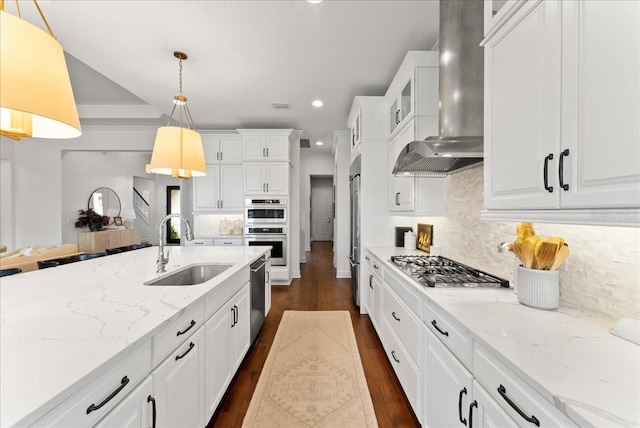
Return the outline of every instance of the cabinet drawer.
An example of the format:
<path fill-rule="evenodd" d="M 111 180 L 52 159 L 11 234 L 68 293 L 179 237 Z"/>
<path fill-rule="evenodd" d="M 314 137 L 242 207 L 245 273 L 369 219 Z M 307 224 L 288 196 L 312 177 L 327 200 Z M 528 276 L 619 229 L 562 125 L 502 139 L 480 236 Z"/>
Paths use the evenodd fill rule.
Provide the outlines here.
<path fill-rule="evenodd" d="M 207 320 L 226 304 L 242 287 L 250 281 L 250 268 L 247 266 L 222 283 L 215 287 L 207 296 L 205 303 L 205 320 Z"/>
<path fill-rule="evenodd" d="M 175 319 L 169 322 L 153 339 L 153 367 L 157 366 L 168 354 L 182 343 L 187 338 L 197 330 L 204 323 L 204 304 L 200 303 L 192 307 L 185 310 Z"/>
<path fill-rule="evenodd" d="M 460 360 L 469 370 L 471 367 L 472 341 L 468 334 L 467 330 L 451 317 L 435 309 L 426 299 L 423 303 L 423 321 L 430 331 L 442 341 Z"/>
<path fill-rule="evenodd" d="M 185 246 L 213 246 L 214 244 L 214 240 L 210 238 L 197 238 L 190 241 L 189 240 L 185 240 Z"/>
<path fill-rule="evenodd" d="M 518 408 L 526 417 L 538 419 L 540 427 L 560 426 L 567 427 L 577 426 L 551 404 L 547 401 L 515 374 L 486 350 L 476 343 L 473 354 L 473 372 L 479 383 L 485 387 L 489 394 L 520 426 L 529 427 L 534 426 L 535 422 L 529 422 L 515 409 Z"/>
<path fill-rule="evenodd" d="M 218 238 L 214 239 L 214 243 L 212 243 L 216 246 L 242 246 L 243 242 L 243 238 L 239 237 L 241 238 Z"/>
<path fill-rule="evenodd" d="M 382 342 L 386 353 L 406 396 L 412 407 L 416 415 L 419 415 L 418 402 L 418 396 L 420 377 L 420 373 L 418 369 L 411 360 L 390 327 L 387 320 L 383 318 L 382 323 Z"/>
<path fill-rule="evenodd" d="M 399 299 L 388 287 L 384 287 L 383 308 L 385 318 L 406 349 L 413 362 L 417 364 L 419 360 L 421 322 Z"/>
<path fill-rule="evenodd" d="M 420 303 L 422 300 L 416 293 L 414 285 L 408 284 L 403 280 L 399 279 L 394 272 L 391 272 L 391 269 L 386 269 L 383 276 L 384 280 L 398 297 L 411 309 L 416 316 L 420 317 L 421 310 Z"/>
<path fill-rule="evenodd" d="M 106 373 L 99 376 L 36 423 L 35 427 L 56 426 L 64 427 L 81 426 L 93 426 L 130 393 L 151 371 L 151 341 L 147 341 L 140 347 L 127 356 L 113 368 Z"/>

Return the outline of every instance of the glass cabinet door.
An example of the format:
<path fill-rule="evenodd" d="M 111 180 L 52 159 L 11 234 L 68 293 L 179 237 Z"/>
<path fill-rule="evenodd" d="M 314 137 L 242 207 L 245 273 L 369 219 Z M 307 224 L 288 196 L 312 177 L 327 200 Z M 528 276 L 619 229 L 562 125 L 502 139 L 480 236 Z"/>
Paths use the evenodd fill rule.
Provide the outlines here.
<path fill-rule="evenodd" d="M 410 79 L 407 83 L 403 89 L 401 93 L 401 104 L 400 121 L 402 121 L 411 114 L 412 108 L 412 80 Z"/>

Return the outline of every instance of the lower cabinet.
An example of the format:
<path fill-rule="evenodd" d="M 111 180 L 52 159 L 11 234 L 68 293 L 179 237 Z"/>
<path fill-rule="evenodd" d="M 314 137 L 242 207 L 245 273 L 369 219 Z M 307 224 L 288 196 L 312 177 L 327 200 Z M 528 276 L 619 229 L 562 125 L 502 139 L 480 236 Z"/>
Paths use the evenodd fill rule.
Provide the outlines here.
<path fill-rule="evenodd" d="M 153 380 L 153 396 L 156 400 L 157 416 L 157 427 L 161 428 L 184 427 L 202 427 L 209 421 L 205 421 L 204 397 L 205 375 L 205 330 L 201 327 L 169 356 L 152 372 Z"/>
<path fill-rule="evenodd" d="M 229 303 L 230 310 L 232 313 L 232 318 L 230 321 L 230 344 L 229 348 L 232 354 L 232 372 L 234 373 L 240 365 L 250 346 L 250 324 L 251 318 L 250 286 L 248 282 L 232 299 Z"/>
<path fill-rule="evenodd" d="M 152 376 L 149 376 L 125 398 L 106 416 L 94 427 L 99 428 L 155 428 L 156 424 L 155 421 L 157 413 L 156 403 L 153 394 L 153 385 Z"/>
<path fill-rule="evenodd" d="M 487 428 L 507 428 L 519 426 L 501 407 L 475 379 L 473 382 L 473 400 L 469 405 L 468 419 L 469 419 L 468 427 Z M 534 423 L 529 425 L 535 426 Z M 556 425 L 559 426 L 567 426 L 565 425 Z"/>

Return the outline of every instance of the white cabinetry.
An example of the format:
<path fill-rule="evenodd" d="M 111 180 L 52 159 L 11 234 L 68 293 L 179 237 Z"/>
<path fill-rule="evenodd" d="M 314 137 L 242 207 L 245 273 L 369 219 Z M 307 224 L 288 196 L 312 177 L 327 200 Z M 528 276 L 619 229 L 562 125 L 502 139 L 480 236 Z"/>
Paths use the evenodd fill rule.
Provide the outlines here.
<path fill-rule="evenodd" d="M 360 147 L 361 143 L 374 143 L 387 141 L 388 129 L 387 123 L 383 119 L 386 106 L 386 101 L 384 97 L 372 97 L 356 96 L 353 101 L 349 116 L 347 120 L 347 127 L 351 130 L 352 140 L 352 159 L 356 154 L 361 152 Z"/>
<path fill-rule="evenodd" d="M 231 358 L 233 373 L 239 367 L 250 346 L 250 298 L 249 291 L 250 287 L 247 283 L 234 297 L 229 304 L 232 314 L 232 318 L 230 321 L 230 342 Z"/>
<path fill-rule="evenodd" d="M 194 204 L 194 211 L 210 211 L 241 212 L 244 206 L 242 188 L 243 168 L 241 164 L 235 165 L 220 164 L 207 164 L 208 172 L 206 176 L 193 178 Z"/>
<path fill-rule="evenodd" d="M 289 161 L 289 139 L 288 135 L 246 135 L 244 138 L 244 160 L 258 160 Z"/>
<path fill-rule="evenodd" d="M 205 381 L 205 362 L 204 329 L 200 328 L 173 352 L 153 371 L 153 387 L 157 410 L 157 427 L 163 428 L 177 427 L 201 427 L 205 425 L 204 389 Z"/>
<path fill-rule="evenodd" d="M 244 194 L 263 194 L 288 195 L 289 185 L 289 162 L 244 162 Z"/>
<path fill-rule="evenodd" d="M 243 162 L 243 142 L 240 136 L 222 136 L 203 132 L 202 134 L 203 148 L 207 164 L 215 164 L 219 162 L 229 164 L 237 164 Z"/>
<path fill-rule="evenodd" d="M 370 317 L 372 323 L 379 336 L 381 335 L 381 328 L 380 324 L 381 318 L 381 300 L 383 276 L 381 263 L 370 253 L 366 251 L 365 256 L 366 263 L 360 265 L 364 267 L 362 272 L 368 284 L 368 297 L 364 302 L 365 308 Z"/>
<path fill-rule="evenodd" d="M 154 422 L 157 412 L 155 400 L 153 396 L 153 386 L 152 377 L 149 376 L 127 396 L 104 418 L 94 427 L 99 428 L 143 428 L 156 427 Z"/>
<path fill-rule="evenodd" d="M 531 1 L 510 10 L 511 16 L 502 20 L 485 41 L 485 206 L 483 218 L 608 224 L 637 224 L 637 216 L 626 210 L 640 208 L 640 123 L 640 24 L 640 4 L 636 2 L 575 2 Z M 597 209 L 621 209 L 623 215 L 599 216 Z"/>

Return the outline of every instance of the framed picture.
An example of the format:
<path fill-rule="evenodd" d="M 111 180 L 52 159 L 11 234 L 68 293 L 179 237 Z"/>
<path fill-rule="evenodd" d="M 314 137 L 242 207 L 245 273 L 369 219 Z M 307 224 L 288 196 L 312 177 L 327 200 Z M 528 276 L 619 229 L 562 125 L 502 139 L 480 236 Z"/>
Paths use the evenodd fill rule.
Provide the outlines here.
<path fill-rule="evenodd" d="M 117 226 L 123 226 L 123 222 L 122 217 L 116 216 L 113 217 L 114 221 L 114 225 Z"/>
<path fill-rule="evenodd" d="M 433 226 L 429 224 L 421 224 L 419 223 L 417 228 L 416 247 L 421 250 L 429 253 L 433 240 Z"/>

